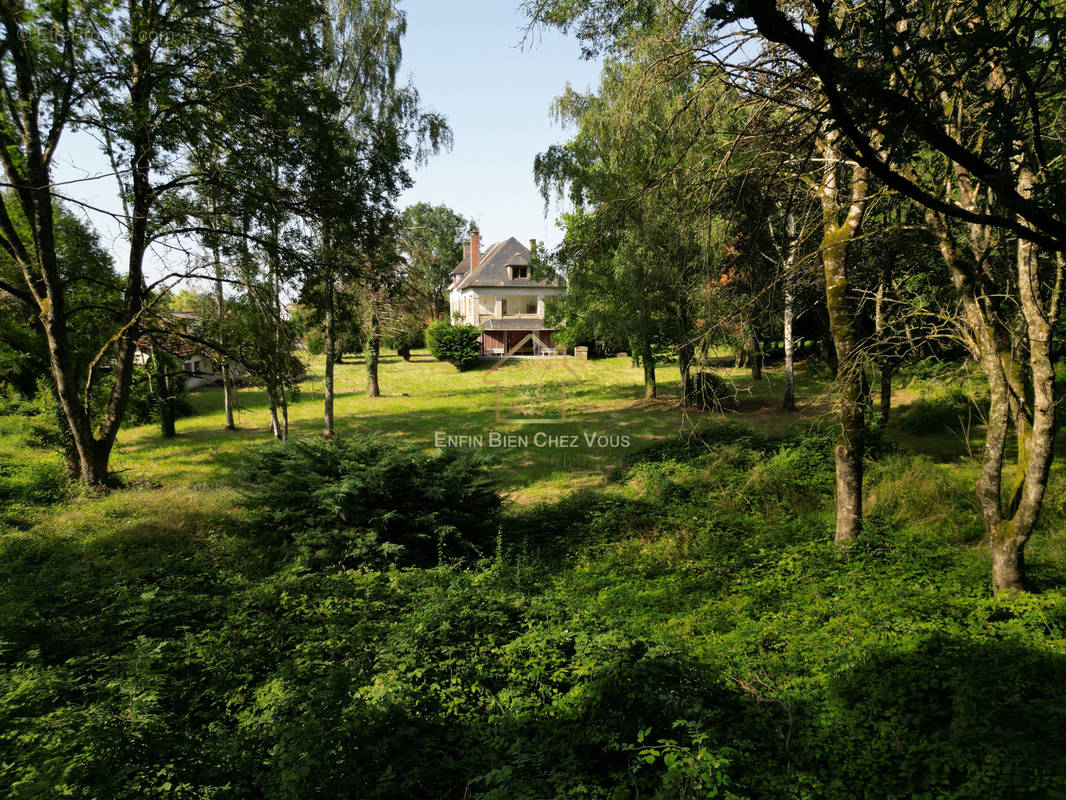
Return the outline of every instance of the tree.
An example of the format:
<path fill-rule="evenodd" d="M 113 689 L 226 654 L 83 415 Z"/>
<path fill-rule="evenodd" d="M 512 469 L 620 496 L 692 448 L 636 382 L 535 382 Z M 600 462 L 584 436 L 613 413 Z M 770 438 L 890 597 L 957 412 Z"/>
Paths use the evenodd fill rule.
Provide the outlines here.
<path fill-rule="evenodd" d="M 92 65 L 92 57 L 78 31 L 100 21 L 104 5 L 55 3 L 31 9 L 20 3 L 6 3 L 0 10 L 4 31 L 3 50 L 0 54 L 0 71 L 5 83 L 4 101 L 0 108 L 0 156 L 12 193 L 4 195 L 0 211 L 0 247 L 15 261 L 21 281 L 0 286 L 36 313 L 48 350 L 49 363 L 60 406 L 69 427 L 76 458 L 70 465 L 75 476 L 95 485 L 106 482 L 107 462 L 127 399 L 132 365 L 133 330 L 141 302 L 141 274 L 136 271 L 127 277 L 117 333 L 97 355 L 91 357 L 91 365 L 103 358 L 113 340 L 121 343 L 105 419 L 95 426 L 91 395 L 83 393 L 71 341 L 68 283 L 60 267 L 56 238 L 57 202 L 51 190 L 50 168 L 61 138 L 95 84 L 84 80 L 83 70 Z M 90 365 L 88 383 L 94 378 Z"/>
<path fill-rule="evenodd" d="M 310 199 L 305 218 L 315 234 L 318 257 L 306 281 L 321 288 L 308 295 L 317 298 L 323 311 L 325 340 L 324 436 L 333 437 L 334 364 L 336 360 L 337 287 L 340 283 L 364 284 L 373 292 L 390 279 L 397 257 L 393 249 L 397 222 L 394 201 L 411 180 L 404 163 L 410 158 L 421 164 L 430 154 L 451 145 L 451 132 L 442 116 L 422 110 L 414 85 L 397 83 L 406 18 L 394 0 L 329 0 L 320 21 L 322 58 L 319 69 L 320 80 L 332 96 L 313 150 L 315 156 L 304 194 Z M 378 312 L 372 300 L 368 323 L 368 394 L 377 397 L 377 363 L 381 334 Z M 383 279 L 373 273 L 377 268 L 389 273 Z"/>
<path fill-rule="evenodd" d="M 0 214 L 0 246 L 18 263 L 23 281 L 10 287 L 22 301 L 36 306 L 47 343 L 53 382 L 77 452 L 76 477 L 95 486 L 107 482 L 109 459 L 128 401 L 140 323 L 154 288 L 145 284 L 144 257 L 152 243 L 168 240 L 180 248 L 182 237 L 203 228 L 190 222 L 186 190 L 209 178 L 187 154 L 208 138 L 248 131 L 272 116 L 256 118 L 253 110 L 304 86 L 290 54 L 303 52 L 307 3 L 262 4 L 239 0 L 224 6 L 203 2 L 177 4 L 133 3 L 115 5 L 92 2 L 7 3 L 0 11 L 5 36 L 0 65 L 6 88 L 0 114 L 4 171 L 14 191 Z M 103 346 L 84 367 L 91 379 L 107 364 L 110 386 L 102 406 L 78 384 L 76 358 L 70 346 L 67 287 L 57 266 L 55 227 L 57 204 L 49 170 L 65 129 L 75 121 L 98 134 L 119 183 L 129 241 L 129 257 L 123 283 L 121 309 Z M 26 236 L 15 225 L 13 214 L 27 219 Z M 253 50 L 263 57 L 251 60 L 240 58 Z"/>
<path fill-rule="evenodd" d="M 287 403 L 296 392 L 298 382 L 305 372 L 305 366 L 296 353 L 297 336 L 295 327 L 286 320 L 279 320 L 275 313 L 273 286 L 259 282 L 249 282 L 247 291 L 231 298 L 227 304 L 227 314 L 223 322 L 222 331 L 233 358 L 245 368 L 252 377 L 262 382 L 268 397 L 271 421 L 271 432 L 277 440 L 285 440 L 288 436 Z"/>
<path fill-rule="evenodd" d="M 958 333 L 985 374 L 992 399 L 983 465 L 977 489 L 993 559 L 994 590 L 1016 591 L 1024 587 L 1024 548 L 1038 520 L 1053 456 L 1055 392 L 1052 335 L 1060 319 L 1066 233 L 1066 193 L 1060 111 L 1066 92 L 1063 48 L 1066 13 L 1055 0 L 987 4 L 978 0 L 937 0 L 924 4 L 864 4 L 835 0 L 806 4 L 761 0 L 691 1 L 665 6 L 608 0 L 529 0 L 525 6 L 533 21 L 575 30 L 587 51 L 625 52 L 643 39 L 674 40 L 696 60 L 718 64 L 744 92 L 771 98 L 839 134 L 840 155 L 922 208 L 956 289 Z M 1003 492 L 1005 454 L 1012 435 L 1021 456 L 1010 490 Z M 1015 253 L 1009 264 L 995 255 L 992 242 Z M 781 78 L 795 90 L 791 99 L 780 99 Z M 815 84 L 797 74 L 797 63 Z"/>
<path fill-rule="evenodd" d="M 70 355 L 72 382 L 95 401 L 94 407 L 100 409 L 101 394 L 107 389 L 104 377 L 97 370 L 90 374 L 88 366 L 112 336 L 114 322 L 122 314 L 122 282 L 115 272 L 111 257 L 101 246 L 97 234 L 62 205 L 57 205 L 55 225 L 56 286 L 62 287 L 65 309 L 66 346 Z M 7 369 L 0 372 L 0 378 L 13 384 L 27 397 L 36 393 L 43 375 L 54 399 L 65 458 L 72 476 L 80 476 L 80 455 L 58 397 L 52 375 L 49 341 L 41 323 L 39 306 L 17 288 L 24 279 L 21 265 L 15 256 L 0 253 L 0 285 L 13 288 L 14 292 L 0 291 L 0 345 L 12 355 Z M 7 198 L 9 217 L 25 241 L 30 239 L 29 226 L 20 214 L 16 201 Z"/>
<path fill-rule="evenodd" d="M 1055 396 L 1052 332 L 1060 315 L 1066 239 L 1066 188 L 1058 112 L 1066 95 L 1062 42 L 1066 18 L 1060 3 L 1038 1 L 999 5 L 939 0 L 916 14 L 908 7 L 820 3 L 812 14 L 786 11 L 770 0 L 746 0 L 742 3 L 717 5 L 713 13 L 723 19 L 751 17 L 763 37 L 786 46 L 818 76 L 832 116 L 859 161 L 887 185 L 922 205 L 958 294 L 960 333 L 988 381 L 991 399 L 982 472 L 976 486 L 993 559 L 993 586 L 997 592 L 1024 589 L 1024 548 L 1039 518 L 1054 452 Z M 1012 487 L 1004 496 L 1002 474 L 1012 422 L 1019 460 Z M 1016 241 L 1012 268 L 996 268 L 990 243 L 1005 245 L 1013 237 Z"/>
<path fill-rule="evenodd" d="M 553 260 L 567 279 L 567 295 L 558 305 L 557 316 L 566 319 L 565 338 L 584 334 L 591 338 L 625 342 L 644 366 L 645 397 L 656 396 L 654 347 L 665 344 L 677 349 L 682 383 L 681 403 L 687 403 L 687 382 L 697 339 L 693 322 L 693 294 L 706 265 L 709 240 L 705 228 L 709 191 L 695 165 L 712 157 L 713 144 L 694 150 L 683 146 L 692 129 L 705 127 L 726 99 L 709 93 L 689 105 L 684 98 L 695 76 L 664 83 L 646 81 L 653 54 L 641 52 L 631 60 L 607 59 L 597 94 L 581 94 L 569 89 L 555 101 L 555 114 L 579 129 L 571 141 L 537 156 L 533 169 L 546 202 L 552 193 L 569 195 L 577 211 L 564 217 L 567 237 Z"/>
<path fill-rule="evenodd" d="M 840 155 L 837 132 L 830 130 L 823 136 L 822 155 L 822 178 L 819 193 L 823 209 L 821 255 L 825 277 L 826 304 L 838 363 L 837 375 L 840 430 L 834 451 L 836 471 L 836 541 L 841 544 L 853 541 L 861 531 L 864 442 L 866 434 L 862 361 L 849 280 L 848 251 L 860 229 L 868 200 L 868 177 L 864 166 L 845 164 Z"/>
<path fill-rule="evenodd" d="M 412 300 L 412 311 L 428 321 L 446 316 L 449 308 L 448 292 L 451 281 L 451 272 L 462 258 L 462 241 L 470 222 L 446 206 L 418 203 L 403 210 L 400 222 L 400 249 L 406 263 L 404 281 Z"/>

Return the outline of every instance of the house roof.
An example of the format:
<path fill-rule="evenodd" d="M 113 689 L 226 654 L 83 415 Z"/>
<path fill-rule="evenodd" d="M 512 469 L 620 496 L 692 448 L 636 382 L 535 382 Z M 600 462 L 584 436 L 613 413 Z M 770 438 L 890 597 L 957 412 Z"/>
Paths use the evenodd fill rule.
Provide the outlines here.
<path fill-rule="evenodd" d="M 558 329 L 553 327 L 545 325 L 542 318 L 529 317 L 523 318 L 492 318 L 486 321 L 481 327 L 485 330 L 489 331 L 504 330 L 549 331 Z"/>
<path fill-rule="evenodd" d="M 478 287 L 517 287 L 560 288 L 561 284 L 557 280 L 543 281 L 530 278 L 511 279 L 509 267 L 527 265 L 531 264 L 531 254 L 528 248 L 516 239 L 512 237 L 504 241 L 492 245 L 479 260 L 478 269 L 471 273 L 469 269 L 469 258 L 465 258 L 452 274 L 466 274 L 456 287 L 460 289 Z"/>
<path fill-rule="evenodd" d="M 182 360 L 204 355 L 204 348 L 181 335 L 200 321 L 198 314 L 191 312 L 163 312 L 145 319 L 145 327 L 150 328 L 150 332 L 142 333 L 136 345 L 143 351 L 151 351 L 155 341 L 166 352 L 175 357 Z"/>
<path fill-rule="evenodd" d="M 467 253 L 455 268 L 449 273 L 452 275 L 464 274 L 470 271 L 471 260 L 470 253 Z"/>

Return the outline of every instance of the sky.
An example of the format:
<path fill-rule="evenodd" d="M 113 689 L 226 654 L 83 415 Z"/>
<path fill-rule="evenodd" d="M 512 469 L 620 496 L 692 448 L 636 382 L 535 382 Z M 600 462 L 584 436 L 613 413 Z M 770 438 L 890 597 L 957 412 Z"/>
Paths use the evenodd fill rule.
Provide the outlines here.
<path fill-rule="evenodd" d="M 581 60 L 577 42 L 554 31 L 544 31 L 523 44 L 525 20 L 518 7 L 519 0 L 479 0 L 452 4 L 437 0 L 401 0 L 408 19 L 403 68 L 420 92 L 423 106 L 446 116 L 454 135 L 454 149 L 432 157 L 425 167 L 411 170 L 415 185 L 400 196 L 400 207 L 419 202 L 445 205 L 478 223 L 485 244 L 513 236 L 524 243 L 533 237 L 553 248 L 563 237 L 555 222 L 562 208 L 553 200 L 547 211 L 532 177 L 534 155 L 567 138 L 569 133 L 549 118 L 552 101 L 569 84 L 581 91 L 597 86 L 600 64 Z M 53 168 L 58 192 L 82 204 L 74 209 L 100 231 L 102 245 L 113 253 L 119 271 L 124 272 L 128 251 L 123 227 L 115 218 L 122 211 L 113 175 L 96 142 L 85 132 L 67 131 Z M 157 246 L 146 262 L 146 272 L 155 278 L 171 269 L 182 271 L 186 254 Z"/>
<path fill-rule="evenodd" d="M 447 205 L 455 211 L 478 222 L 483 242 L 492 242 L 512 236 L 523 242 L 533 237 L 553 248 L 563 237 L 555 222 L 560 208 L 553 202 L 547 215 L 532 176 L 534 155 L 567 138 L 567 132 L 549 119 L 552 101 L 569 84 L 582 91 L 598 85 L 599 63 L 582 61 L 577 42 L 554 31 L 543 32 L 526 45 L 522 44 L 525 21 L 514 0 L 447 3 L 436 0 L 411 0 L 402 4 L 409 18 L 404 63 L 421 95 L 424 105 L 446 115 L 455 135 L 453 152 L 435 156 L 426 167 L 414 172 L 415 186 L 401 197 L 402 205 L 422 201 Z"/>

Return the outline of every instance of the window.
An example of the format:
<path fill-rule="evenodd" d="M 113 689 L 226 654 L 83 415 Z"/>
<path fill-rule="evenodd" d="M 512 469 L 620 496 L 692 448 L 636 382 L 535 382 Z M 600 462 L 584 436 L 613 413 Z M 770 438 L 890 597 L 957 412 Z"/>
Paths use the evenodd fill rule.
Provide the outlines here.
<path fill-rule="evenodd" d="M 529 268 L 528 266 L 516 266 L 512 266 L 512 279 L 527 279 L 529 276 L 528 272 Z"/>

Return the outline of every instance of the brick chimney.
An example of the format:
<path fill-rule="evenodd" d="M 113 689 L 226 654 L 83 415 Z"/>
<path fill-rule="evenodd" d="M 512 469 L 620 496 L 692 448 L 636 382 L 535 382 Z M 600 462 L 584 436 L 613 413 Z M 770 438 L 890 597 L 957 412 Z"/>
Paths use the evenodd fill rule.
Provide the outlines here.
<path fill-rule="evenodd" d="M 470 249 L 470 244 L 469 240 L 463 242 L 463 259 L 465 259 L 469 256 L 471 248 Z"/>
<path fill-rule="evenodd" d="M 470 233 L 470 242 L 471 270 L 472 272 L 478 268 L 480 249 L 479 232 L 475 230 Z"/>

